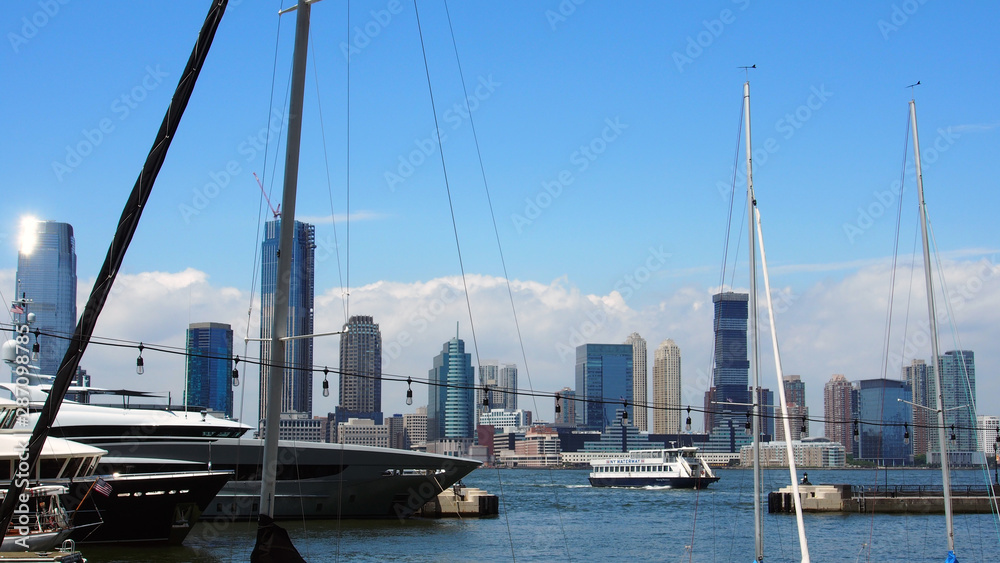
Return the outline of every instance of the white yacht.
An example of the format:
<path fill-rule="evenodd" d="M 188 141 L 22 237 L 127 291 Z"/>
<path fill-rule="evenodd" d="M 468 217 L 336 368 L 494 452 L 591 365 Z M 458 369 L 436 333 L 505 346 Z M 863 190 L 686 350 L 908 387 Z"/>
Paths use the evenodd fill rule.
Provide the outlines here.
<path fill-rule="evenodd" d="M 630 451 L 627 457 L 612 457 L 591 461 L 592 470 L 589 477 L 590 484 L 595 487 L 657 487 L 702 489 L 719 480 L 704 459 L 697 455 L 697 447 L 680 447 L 663 449 L 635 450 Z"/>
<path fill-rule="evenodd" d="M 232 471 L 234 475 L 202 513 L 201 519 L 233 520 L 254 519 L 258 516 L 264 440 L 245 436 L 251 427 L 242 423 L 201 413 L 94 405 L 64 401 L 49 435 L 105 449 L 99 468 L 99 473 L 178 473 L 196 471 Z M 276 519 L 387 518 L 405 517 L 479 467 L 480 461 L 397 449 L 283 440 L 279 442 L 275 512 Z M 32 410 L 28 421 L 34 425 L 36 410 L 47 389 L 45 383 L 30 386 Z M 10 384 L 0 384 L 12 393 L 25 391 Z M 70 393 L 86 392 L 80 388 L 70 388 Z"/>

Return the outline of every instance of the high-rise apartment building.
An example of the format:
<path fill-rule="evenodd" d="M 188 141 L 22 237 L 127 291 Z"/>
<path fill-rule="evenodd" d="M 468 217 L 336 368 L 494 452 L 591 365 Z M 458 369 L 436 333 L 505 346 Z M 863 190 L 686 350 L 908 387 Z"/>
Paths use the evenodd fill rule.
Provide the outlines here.
<path fill-rule="evenodd" d="M 259 414 L 262 425 L 266 414 L 267 383 L 269 378 L 267 366 L 271 361 L 270 342 L 275 304 L 288 307 L 287 336 L 312 334 L 314 319 L 314 287 L 315 229 L 313 225 L 296 221 L 292 244 L 293 249 L 289 295 L 276 297 L 278 252 L 280 220 L 267 221 L 262 249 L 261 294 L 261 352 L 260 403 Z M 313 338 L 286 340 L 283 376 L 282 398 L 280 407 L 282 414 L 303 414 L 312 418 Z"/>
<path fill-rule="evenodd" d="M 653 422 L 653 434 L 676 434 L 681 432 L 681 356 L 679 348 L 673 340 L 667 339 L 658 346 L 654 353 L 653 380 L 653 403 L 654 407 Z"/>
<path fill-rule="evenodd" d="M 805 402 L 805 386 L 799 375 L 788 375 L 783 377 L 783 384 L 786 403 L 788 411 L 790 433 L 793 441 L 809 436 L 809 430 L 808 420 L 809 412 Z M 784 425 L 781 419 L 776 417 L 774 425 L 775 429 L 775 440 L 785 441 Z M 779 407 L 774 413 L 780 417 L 781 411 Z"/>
<path fill-rule="evenodd" d="M 382 340 L 379 325 L 375 323 L 372 316 L 359 316 L 350 316 L 349 322 L 344 326 L 340 341 L 340 363 L 339 410 L 345 413 L 343 418 L 369 418 L 373 420 L 381 419 L 382 404 L 381 400 L 382 354 Z M 338 423 L 344 422 L 338 418 Z"/>
<path fill-rule="evenodd" d="M 648 418 L 647 399 L 648 379 L 647 358 L 648 358 L 646 341 L 637 333 L 633 332 L 627 337 L 625 344 L 631 345 L 633 349 L 633 396 L 635 403 L 635 416 L 634 425 L 641 431 L 648 431 Z"/>
<path fill-rule="evenodd" d="M 77 322 L 76 293 L 77 286 L 75 240 L 72 225 L 53 221 L 39 221 L 29 218 L 22 219 L 16 279 L 15 298 L 29 300 L 22 315 L 34 313 L 35 321 L 30 328 L 40 330 L 38 365 L 42 374 L 55 375 L 68 347 Z M 20 322 L 24 318 L 14 318 Z"/>
<path fill-rule="evenodd" d="M 628 425 L 632 426 L 634 406 L 633 393 L 633 347 L 627 344 L 585 344 L 577 347 L 575 372 L 576 378 L 576 397 L 580 402 L 577 409 L 577 426 L 583 429 L 601 431 L 610 426 L 617 426 L 621 423 L 623 411 L 628 413 Z"/>
<path fill-rule="evenodd" d="M 747 350 L 748 308 L 749 294 L 724 292 L 713 296 L 714 310 L 714 355 L 713 378 L 713 401 L 709 407 L 712 411 L 709 441 L 704 450 L 711 452 L 738 452 L 741 446 L 752 441 L 744 429 L 751 396 L 749 389 L 749 362 Z"/>
<path fill-rule="evenodd" d="M 418 407 L 416 413 L 408 413 L 403 415 L 404 449 L 410 449 L 414 446 L 422 446 L 426 444 L 427 438 L 427 407 Z"/>
<path fill-rule="evenodd" d="M 853 428 L 854 410 L 852 404 L 852 385 L 843 374 L 834 374 L 824 387 L 824 436 L 832 441 L 842 444 L 848 453 L 852 452 L 854 442 L 853 437 Z"/>
<path fill-rule="evenodd" d="M 576 426 L 576 408 L 575 391 L 568 387 L 564 387 L 559 391 L 558 395 L 554 400 L 556 406 L 555 410 L 554 423 L 561 426 Z"/>
<path fill-rule="evenodd" d="M 935 413 L 936 409 L 936 399 L 930 392 L 929 382 L 933 375 L 933 371 L 924 360 L 913 359 L 911 365 L 903 367 L 903 375 L 905 380 L 911 387 L 914 405 L 912 409 L 913 428 L 910 432 L 914 456 L 927 454 L 930 444 L 929 438 L 938 423 Z"/>
<path fill-rule="evenodd" d="M 224 412 L 228 418 L 233 418 L 233 390 L 232 386 L 233 352 L 233 332 L 230 325 L 221 323 L 203 322 L 189 324 L 186 341 L 187 359 L 186 363 L 187 397 L 186 404 L 200 406 L 216 412 Z"/>
<path fill-rule="evenodd" d="M 476 401 L 477 407 L 481 406 L 484 394 L 488 387 L 488 408 L 512 411 L 517 409 L 517 364 L 501 364 L 496 360 L 484 360 L 479 367 L 479 381 L 476 390 Z"/>
<path fill-rule="evenodd" d="M 939 358 L 937 363 L 943 382 L 946 435 L 949 439 L 947 449 L 951 452 L 974 452 L 979 450 L 975 428 L 975 411 L 976 387 L 974 353 L 970 350 L 954 350 L 946 352 Z M 930 397 L 936 410 L 937 378 L 932 376 L 928 386 Z M 929 433 L 930 449 L 935 452 L 939 451 L 938 433 L 935 429 Z M 950 440 L 951 433 L 955 435 L 955 440 Z M 937 418 L 934 414 L 935 423 Z"/>
<path fill-rule="evenodd" d="M 474 402 L 474 370 L 472 366 L 471 354 L 465 352 L 465 342 L 456 336 L 443 345 L 442 352 L 433 359 L 433 367 L 429 372 L 427 416 L 427 441 L 432 442 L 437 440 L 473 438 L 476 436 L 474 425 L 475 421 L 474 411 L 477 407 Z"/>

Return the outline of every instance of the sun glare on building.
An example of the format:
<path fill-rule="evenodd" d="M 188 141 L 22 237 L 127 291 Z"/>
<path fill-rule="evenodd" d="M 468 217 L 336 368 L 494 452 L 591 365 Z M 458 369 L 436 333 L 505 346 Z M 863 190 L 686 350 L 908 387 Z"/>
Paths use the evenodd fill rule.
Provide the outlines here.
<path fill-rule="evenodd" d="M 26 255 L 30 255 L 34 249 L 37 242 L 37 226 L 38 220 L 31 216 L 26 216 L 21 219 L 20 244 L 20 252 Z"/>

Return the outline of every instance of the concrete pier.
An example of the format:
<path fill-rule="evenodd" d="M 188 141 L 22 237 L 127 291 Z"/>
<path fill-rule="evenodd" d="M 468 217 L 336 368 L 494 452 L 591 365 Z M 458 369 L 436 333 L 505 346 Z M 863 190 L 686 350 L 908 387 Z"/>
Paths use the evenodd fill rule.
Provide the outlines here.
<path fill-rule="evenodd" d="M 913 486 L 858 486 L 841 484 L 837 485 L 800 485 L 799 489 L 803 512 L 914 514 L 944 514 L 944 501 L 941 487 Z M 1000 485 L 984 486 L 952 486 L 952 507 L 954 513 L 992 513 L 994 500 L 1000 491 Z M 768 494 L 768 513 L 794 513 L 793 487 L 789 486 Z"/>
<path fill-rule="evenodd" d="M 434 518 L 447 517 L 486 517 L 498 515 L 499 511 L 498 497 L 481 489 L 457 485 L 442 492 L 429 502 L 425 503 L 417 514 L 422 517 Z"/>

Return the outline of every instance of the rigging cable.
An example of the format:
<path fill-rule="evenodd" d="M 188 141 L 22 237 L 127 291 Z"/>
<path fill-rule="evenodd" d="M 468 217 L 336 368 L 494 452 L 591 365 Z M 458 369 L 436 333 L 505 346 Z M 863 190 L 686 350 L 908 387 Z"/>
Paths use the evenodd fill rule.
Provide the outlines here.
<path fill-rule="evenodd" d="M 534 391 L 522 335 L 520 328 L 512 290 L 491 198 L 480 145 L 471 106 L 469 100 L 469 95 L 460 59 L 447 0 L 444 0 L 444 7 L 451 37 L 460 79 L 463 89 L 463 94 L 470 123 L 470 127 L 475 145 L 486 198 L 489 208 L 498 250 L 512 312 L 515 327 L 529 390 Z M 561 512 L 557 510 L 557 514 L 566 552 L 567 559 L 570 559 L 569 546 Z M 507 511 L 503 510 L 512 554 L 514 550 L 513 540 Z M 497 476 L 500 489 L 500 498 L 505 507 L 505 498 L 499 465 L 497 465 Z M 556 505 L 559 506 L 558 490 L 553 486 Z M 533 397 L 534 412 L 539 412 L 537 402 Z M 548 473 L 550 484 L 554 485 L 550 468 Z"/>

